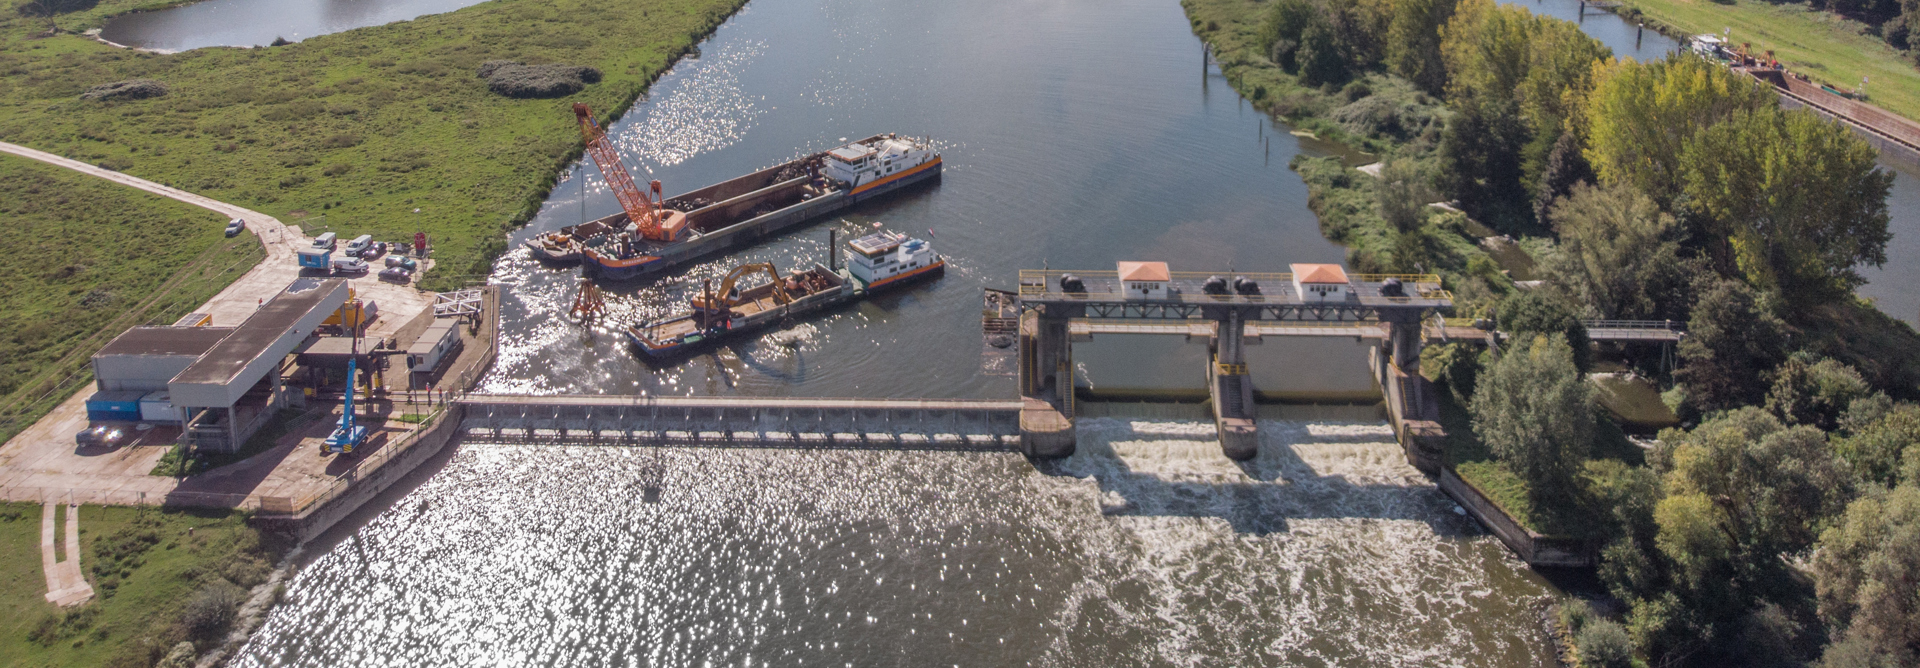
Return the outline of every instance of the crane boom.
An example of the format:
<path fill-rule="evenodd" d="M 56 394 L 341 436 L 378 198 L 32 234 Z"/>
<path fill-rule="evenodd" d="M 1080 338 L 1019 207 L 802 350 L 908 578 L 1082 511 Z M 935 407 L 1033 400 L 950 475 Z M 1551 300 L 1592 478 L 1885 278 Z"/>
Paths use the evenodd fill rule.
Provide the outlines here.
<path fill-rule="evenodd" d="M 675 241 L 684 229 L 686 220 L 683 212 L 660 207 L 661 185 L 657 180 L 650 183 L 652 194 L 640 189 L 625 168 L 619 154 L 593 116 L 589 106 L 583 103 L 574 103 L 573 108 L 586 144 L 586 151 L 599 169 L 627 215 L 646 239 L 661 241 Z"/>

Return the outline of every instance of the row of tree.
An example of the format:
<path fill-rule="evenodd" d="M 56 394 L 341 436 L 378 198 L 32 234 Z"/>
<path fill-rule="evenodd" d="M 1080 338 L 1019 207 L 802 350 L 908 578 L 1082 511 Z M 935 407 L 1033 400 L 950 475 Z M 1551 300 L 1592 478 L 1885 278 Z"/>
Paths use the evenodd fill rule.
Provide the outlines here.
<path fill-rule="evenodd" d="M 1543 290 L 1509 291 L 1510 282 L 1454 276 L 1462 290 L 1498 307 L 1478 311 L 1515 336 L 1501 354 L 1481 354 L 1457 345 L 1430 349 L 1421 366 L 1468 405 L 1474 432 L 1503 467 L 1526 482 L 1535 514 L 1603 543 L 1602 580 L 1629 607 L 1623 623 L 1586 621 L 1581 637 L 1627 637 L 1654 665 L 1790 665 L 1816 659 L 1831 667 L 1917 665 L 1920 655 L 1920 446 L 1920 407 L 1893 401 L 1917 388 L 1876 386 L 1844 363 L 1796 349 L 1796 331 L 1779 314 L 1850 297 L 1861 265 L 1885 262 L 1889 174 L 1876 168 L 1874 150 L 1842 127 L 1803 111 L 1781 111 L 1774 93 L 1743 74 L 1686 54 L 1651 63 L 1618 60 L 1574 25 L 1487 0 L 1275 0 L 1261 32 L 1275 64 L 1328 91 L 1357 77 L 1397 76 L 1445 102 L 1446 126 L 1437 144 L 1402 142 L 1378 181 L 1379 213 L 1401 240 L 1392 252 L 1410 270 L 1434 234 L 1424 198 L 1435 190 L 1496 231 L 1553 240 L 1542 262 Z M 1669 402 L 1699 426 L 1665 431 L 1644 465 L 1592 457 L 1603 426 L 1586 379 L 1593 351 L 1580 324 L 1581 317 L 1687 321 Z M 1626 656 L 1597 639 L 1586 665 L 1625 665 Z"/>

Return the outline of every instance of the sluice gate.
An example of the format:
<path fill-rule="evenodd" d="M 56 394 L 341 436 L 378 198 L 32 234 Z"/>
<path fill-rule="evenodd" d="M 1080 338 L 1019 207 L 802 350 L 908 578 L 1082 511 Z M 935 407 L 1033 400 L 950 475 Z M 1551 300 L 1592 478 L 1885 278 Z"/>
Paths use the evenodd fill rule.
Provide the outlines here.
<path fill-rule="evenodd" d="M 726 397 L 654 397 L 611 395 L 570 395 L 542 396 L 471 394 L 455 400 L 466 409 L 461 429 L 468 437 L 489 442 L 619 446 L 682 445 L 717 447 L 999 451 L 1016 450 L 1019 440 L 1019 401 L 762 398 Z"/>

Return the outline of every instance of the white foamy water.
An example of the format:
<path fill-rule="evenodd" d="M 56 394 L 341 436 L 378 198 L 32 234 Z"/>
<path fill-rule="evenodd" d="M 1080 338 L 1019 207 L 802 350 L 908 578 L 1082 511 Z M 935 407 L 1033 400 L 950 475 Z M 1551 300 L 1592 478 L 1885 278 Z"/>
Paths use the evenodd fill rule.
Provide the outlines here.
<path fill-rule="evenodd" d="M 1199 665 L 1550 666 L 1532 605 L 1548 591 L 1491 539 L 1451 512 L 1452 504 L 1402 461 L 1383 424 L 1262 422 L 1262 454 L 1245 466 L 1223 459 L 1206 423 L 1101 418 L 1082 421 L 1078 455 L 1037 466 L 1014 454 L 980 453 L 545 447 L 466 444 L 446 469 L 298 574 L 284 603 L 240 656 L 241 666 L 800 665 Z"/>

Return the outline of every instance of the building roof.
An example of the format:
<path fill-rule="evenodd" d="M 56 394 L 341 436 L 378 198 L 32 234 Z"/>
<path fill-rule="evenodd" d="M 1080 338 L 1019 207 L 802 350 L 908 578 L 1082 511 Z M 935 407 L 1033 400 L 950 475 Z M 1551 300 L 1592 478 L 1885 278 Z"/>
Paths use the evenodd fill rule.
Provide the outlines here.
<path fill-rule="evenodd" d="M 1141 262 L 1123 261 L 1118 263 L 1118 272 L 1122 281 L 1170 281 L 1170 274 L 1166 262 Z"/>
<path fill-rule="evenodd" d="M 1343 267 L 1337 264 L 1293 264 L 1289 266 L 1299 282 L 1303 284 L 1348 284 L 1350 281 Z"/>
<path fill-rule="evenodd" d="M 309 313 L 318 308 L 323 308 L 335 287 L 344 282 L 340 279 L 323 279 L 301 278 L 267 301 L 228 336 L 210 349 L 173 379 L 172 383 L 224 384 L 232 382 L 249 363 L 267 352 L 274 343 L 284 336 Z"/>
<path fill-rule="evenodd" d="M 134 327 L 122 333 L 96 353 L 93 357 L 112 356 L 177 356 L 198 357 L 232 333 L 235 328 L 227 327 Z"/>

